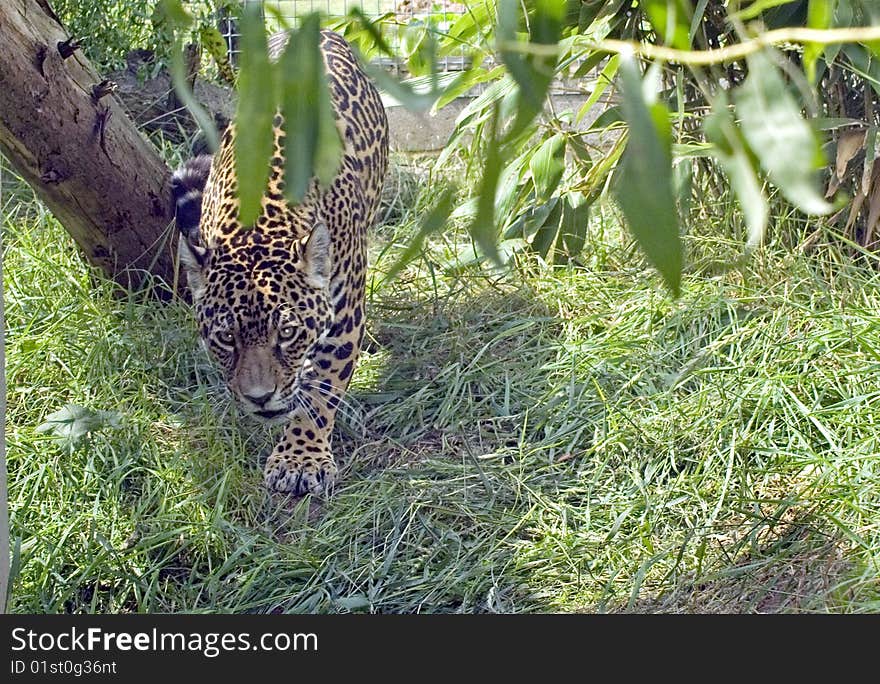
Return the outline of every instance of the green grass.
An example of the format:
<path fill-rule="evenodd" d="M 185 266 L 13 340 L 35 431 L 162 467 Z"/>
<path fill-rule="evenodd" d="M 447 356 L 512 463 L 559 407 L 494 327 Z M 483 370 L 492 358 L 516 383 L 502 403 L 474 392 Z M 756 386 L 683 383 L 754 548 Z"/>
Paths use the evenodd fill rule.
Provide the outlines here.
<path fill-rule="evenodd" d="M 382 279 L 412 233 L 419 212 L 407 212 L 374 232 L 367 345 L 335 437 L 342 481 L 328 502 L 272 497 L 263 490 L 259 459 L 273 443 L 269 430 L 236 413 L 203 350 L 187 307 L 119 294 L 81 261 L 65 231 L 19 186 L 4 199 L 4 270 L 7 324 L 7 452 L 12 536 L 17 566 L 10 606 L 16 612 L 339 611 L 411 612 L 550 611 L 880 611 L 880 384 L 880 277 L 870 264 L 858 266 L 818 233 L 809 250 L 771 244 L 743 263 L 741 243 L 724 237 L 727 228 L 703 226 L 688 242 L 689 264 L 680 301 L 672 301 L 622 236 L 610 208 L 594 215 L 585 266 L 548 270 L 525 259 L 509 274 L 482 273 L 455 260 L 469 245 L 455 230 L 429 243 L 427 253 L 389 284 Z M 117 417 L 69 447 L 37 427 L 68 403 L 111 412 Z"/>

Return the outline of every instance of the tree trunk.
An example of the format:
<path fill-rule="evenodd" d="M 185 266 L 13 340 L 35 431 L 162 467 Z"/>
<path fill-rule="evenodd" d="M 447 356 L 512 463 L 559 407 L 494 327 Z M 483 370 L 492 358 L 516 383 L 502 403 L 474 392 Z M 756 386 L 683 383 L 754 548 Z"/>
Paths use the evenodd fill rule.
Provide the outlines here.
<path fill-rule="evenodd" d="M 174 280 L 175 231 L 171 229 L 170 171 L 150 142 L 143 138 L 112 92 L 113 86 L 103 81 L 79 50 L 71 49 L 65 30 L 45 0 L 1 0 L 0 11 L 0 150 L 81 247 L 87 260 L 103 269 L 113 279 L 128 290 L 142 286 L 146 271 L 171 284 Z"/>

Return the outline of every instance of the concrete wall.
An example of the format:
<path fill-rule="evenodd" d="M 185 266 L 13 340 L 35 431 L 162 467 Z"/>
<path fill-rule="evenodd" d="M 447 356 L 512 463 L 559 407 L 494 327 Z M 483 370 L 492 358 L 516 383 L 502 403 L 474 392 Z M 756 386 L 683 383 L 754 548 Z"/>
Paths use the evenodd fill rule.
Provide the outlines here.
<path fill-rule="evenodd" d="M 455 126 L 455 122 L 460 113 L 469 105 L 473 98 L 463 97 L 455 100 L 435 114 L 416 114 L 397 104 L 388 104 L 385 109 L 388 116 L 392 150 L 400 152 L 439 152 L 444 146 Z M 552 110 L 557 114 L 567 111 L 577 112 L 587 99 L 586 95 L 561 94 L 550 96 Z M 584 131 L 610 103 L 606 100 L 601 100 L 584 118 L 576 128 Z M 597 137 L 593 142 L 599 144 L 604 138 Z"/>

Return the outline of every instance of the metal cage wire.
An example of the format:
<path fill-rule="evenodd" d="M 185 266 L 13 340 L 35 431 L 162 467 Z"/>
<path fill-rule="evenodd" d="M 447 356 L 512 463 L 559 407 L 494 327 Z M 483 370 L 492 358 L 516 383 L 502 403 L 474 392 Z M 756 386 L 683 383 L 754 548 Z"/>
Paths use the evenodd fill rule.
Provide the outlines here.
<path fill-rule="evenodd" d="M 458 19 L 468 11 L 467 3 L 448 0 L 237 0 L 241 6 L 258 4 L 269 31 L 276 30 L 285 25 L 296 27 L 304 16 L 319 10 L 330 24 L 347 16 L 352 8 L 358 8 L 371 19 L 386 18 L 384 36 L 393 51 L 400 54 L 402 46 L 402 31 L 396 29 L 418 22 L 427 23 L 430 19 L 435 31 L 441 34 L 449 30 Z M 231 61 L 235 64 L 239 53 L 239 41 L 238 22 L 229 14 L 222 13 L 217 18 L 217 25 L 226 44 Z M 438 59 L 437 70 L 450 75 L 471 67 L 471 56 L 463 44 L 459 49 Z M 571 81 L 563 75 L 558 75 L 549 89 L 552 94 L 583 94 L 583 87 Z M 406 71 L 405 59 L 381 57 L 373 61 L 403 77 Z M 473 96 L 485 91 L 485 84 L 477 84 L 468 93 Z M 579 66 L 580 60 L 569 66 L 569 72 Z"/>
<path fill-rule="evenodd" d="M 283 24 L 276 18 L 293 27 L 297 26 L 301 18 L 314 11 L 320 11 L 328 22 L 343 19 L 352 8 L 357 8 L 373 20 L 391 15 L 395 24 L 402 26 L 433 18 L 436 30 L 442 33 L 450 28 L 456 19 L 467 11 L 465 4 L 448 0 L 239 0 L 242 6 L 258 4 L 268 28 L 274 30 Z M 225 42 L 231 60 L 235 63 L 239 50 L 238 23 L 226 13 L 218 15 L 218 27 Z M 459 54 L 448 55 L 438 60 L 438 70 L 443 71 L 458 71 L 465 67 L 468 61 L 463 47 Z M 399 31 L 388 31 L 385 36 L 393 51 L 398 51 L 401 46 Z M 390 68 L 400 69 L 400 62 L 381 58 L 380 63 Z"/>

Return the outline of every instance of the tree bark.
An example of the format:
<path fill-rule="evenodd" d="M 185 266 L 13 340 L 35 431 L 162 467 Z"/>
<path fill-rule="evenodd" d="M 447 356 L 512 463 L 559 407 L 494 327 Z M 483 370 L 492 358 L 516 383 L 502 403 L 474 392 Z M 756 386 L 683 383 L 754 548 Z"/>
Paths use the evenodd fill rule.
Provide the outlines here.
<path fill-rule="evenodd" d="M 174 255 L 176 232 L 172 227 L 173 210 L 170 200 L 170 170 L 150 142 L 142 136 L 112 91 L 114 86 L 105 84 L 80 51 L 70 49 L 65 30 L 45 0 L 1 0 L 0 11 L 0 150 L 77 242 L 87 260 L 103 269 L 113 280 L 129 290 L 143 286 L 147 271 L 169 284 L 174 282 Z"/>

